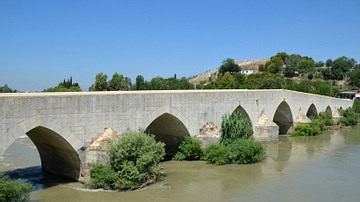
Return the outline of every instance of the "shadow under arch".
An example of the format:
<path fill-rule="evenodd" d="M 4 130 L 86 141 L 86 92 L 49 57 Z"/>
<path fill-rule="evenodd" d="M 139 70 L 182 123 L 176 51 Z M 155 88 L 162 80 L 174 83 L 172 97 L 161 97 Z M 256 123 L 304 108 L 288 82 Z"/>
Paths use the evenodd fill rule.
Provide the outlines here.
<path fill-rule="evenodd" d="M 79 179 L 81 167 L 81 162 L 77 152 L 67 140 L 66 140 L 60 135 L 54 131 L 42 126 L 37 126 L 25 133 L 29 137 L 36 147 L 38 151 L 40 156 L 42 169 L 48 172 L 75 180 Z"/>
<path fill-rule="evenodd" d="M 292 132 L 291 131 L 293 127 L 293 118 L 291 110 L 289 106 L 286 101 L 282 101 L 279 105 L 274 115 L 273 120 L 279 127 L 279 134 L 286 134 L 290 132 Z"/>
<path fill-rule="evenodd" d="M 253 133 L 253 128 L 250 117 L 249 116 L 245 109 L 239 105 L 233 112 L 233 113 L 237 112 L 242 114 L 245 118 L 249 119 L 251 124 L 251 130 L 252 128 L 251 133 L 252 135 Z"/>
<path fill-rule="evenodd" d="M 190 135 L 189 132 L 184 124 L 176 117 L 168 113 L 164 113 L 158 117 L 150 123 L 148 127 L 145 129 L 145 133 L 150 133 L 155 135 L 155 137 L 156 141 L 160 141 L 166 143 L 165 147 L 166 155 L 168 156 L 172 156 L 176 154 L 179 145 L 186 135 Z"/>
<path fill-rule="evenodd" d="M 332 116 L 332 111 L 330 106 L 327 106 L 325 112 L 325 114 Z"/>
<path fill-rule="evenodd" d="M 311 104 L 307 111 L 306 116 L 309 118 L 313 117 L 316 118 L 318 117 L 318 113 L 316 108 L 314 104 Z"/>

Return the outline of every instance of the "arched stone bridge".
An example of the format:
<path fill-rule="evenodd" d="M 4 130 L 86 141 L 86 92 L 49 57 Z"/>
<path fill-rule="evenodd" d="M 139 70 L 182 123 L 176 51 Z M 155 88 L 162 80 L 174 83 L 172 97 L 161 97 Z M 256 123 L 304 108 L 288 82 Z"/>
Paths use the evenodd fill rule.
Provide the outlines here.
<path fill-rule="evenodd" d="M 319 112 L 327 112 L 334 114 L 337 108 L 347 108 L 353 105 L 353 101 L 284 90 L 188 90 L 184 91 L 155 91 L 101 92 L 51 93 L 32 93 L 0 94 L 0 155 L 15 141 L 26 133 L 36 146 L 39 152 L 43 169 L 75 179 L 82 175 L 82 168 L 84 164 L 79 156 L 83 148 L 102 133 L 108 126 L 118 133 L 121 133 L 127 129 L 135 130 L 141 128 L 156 135 L 157 139 L 163 141 L 167 144 L 167 153 L 174 154 L 177 145 L 185 135 L 197 135 L 206 122 L 213 122 L 216 126 L 220 127 L 223 114 L 239 111 L 250 118 L 253 126 L 254 136 L 258 141 L 271 141 L 276 140 L 279 133 L 286 133 L 292 129 L 296 119 L 303 114 L 310 116 L 317 116 Z"/>

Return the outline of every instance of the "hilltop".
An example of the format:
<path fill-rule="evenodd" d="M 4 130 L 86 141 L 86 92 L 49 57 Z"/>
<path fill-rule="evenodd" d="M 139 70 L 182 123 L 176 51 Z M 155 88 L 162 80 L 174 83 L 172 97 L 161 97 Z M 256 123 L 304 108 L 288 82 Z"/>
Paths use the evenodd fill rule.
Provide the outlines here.
<path fill-rule="evenodd" d="M 252 60 L 248 60 L 236 61 L 235 59 L 235 63 L 239 65 L 241 68 L 241 70 L 253 70 L 254 74 L 255 73 L 259 72 L 259 66 L 260 64 L 264 64 L 271 59 L 267 58 L 264 58 L 266 59 Z M 218 67 L 217 69 L 208 71 L 204 73 L 198 75 L 188 80 L 192 84 L 200 84 L 198 83 L 203 82 L 207 83 L 211 81 L 215 81 L 217 78 L 217 77 Z"/>

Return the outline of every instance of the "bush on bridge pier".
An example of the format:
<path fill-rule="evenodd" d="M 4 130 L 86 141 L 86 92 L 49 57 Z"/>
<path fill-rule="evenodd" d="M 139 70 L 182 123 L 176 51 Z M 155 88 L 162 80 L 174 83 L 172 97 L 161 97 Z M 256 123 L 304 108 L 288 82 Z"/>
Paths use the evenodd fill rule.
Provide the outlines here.
<path fill-rule="evenodd" d="M 155 141 L 154 136 L 145 134 L 140 130 L 138 131 L 128 131 L 119 139 L 110 142 L 107 152 L 110 158 L 110 162 L 106 165 L 98 164 L 88 164 L 91 168 L 90 175 L 90 180 L 86 185 L 87 187 L 95 189 L 98 188 L 118 190 L 123 190 L 132 189 L 130 190 L 138 189 L 155 182 L 160 175 L 160 161 L 164 159 L 165 153 L 164 143 Z"/>

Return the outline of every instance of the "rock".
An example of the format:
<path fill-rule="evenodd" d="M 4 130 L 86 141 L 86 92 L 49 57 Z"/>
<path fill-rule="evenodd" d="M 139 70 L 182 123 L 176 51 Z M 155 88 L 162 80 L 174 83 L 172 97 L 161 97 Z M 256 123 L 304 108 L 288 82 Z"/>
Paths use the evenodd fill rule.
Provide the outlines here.
<path fill-rule="evenodd" d="M 109 139 L 116 139 L 120 137 L 114 132 L 113 132 L 111 128 L 105 128 L 104 131 L 104 133 L 93 142 L 89 145 L 88 150 L 93 151 L 105 151 L 107 150 L 108 142 Z"/>
<path fill-rule="evenodd" d="M 220 131 L 212 122 L 206 122 L 206 123 L 200 131 L 199 134 L 198 134 L 194 137 L 198 139 L 203 143 L 203 146 L 206 146 L 211 143 L 219 143 L 220 141 L 221 132 Z"/>

